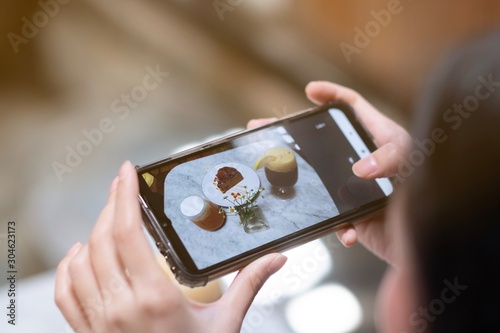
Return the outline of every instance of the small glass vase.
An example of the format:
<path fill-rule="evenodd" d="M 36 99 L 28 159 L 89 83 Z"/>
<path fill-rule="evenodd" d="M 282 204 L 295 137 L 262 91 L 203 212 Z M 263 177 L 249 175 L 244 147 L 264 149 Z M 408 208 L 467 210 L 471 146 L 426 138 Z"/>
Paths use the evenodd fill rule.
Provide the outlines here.
<path fill-rule="evenodd" d="M 240 219 L 240 223 L 243 227 L 246 233 L 252 233 L 269 229 L 269 225 L 266 220 L 259 206 L 255 205 L 251 205 L 242 208 L 239 212 Z"/>

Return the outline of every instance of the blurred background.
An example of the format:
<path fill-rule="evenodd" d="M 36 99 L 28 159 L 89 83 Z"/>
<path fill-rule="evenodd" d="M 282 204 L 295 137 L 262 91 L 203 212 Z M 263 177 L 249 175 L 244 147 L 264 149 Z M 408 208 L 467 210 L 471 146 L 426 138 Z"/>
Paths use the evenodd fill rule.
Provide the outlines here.
<path fill-rule="evenodd" d="M 0 167 L 0 209 L 2 229 L 11 218 L 17 221 L 17 249 L 22 297 L 38 297 L 46 307 L 20 299 L 20 307 L 25 306 L 17 332 L 32 332 L 29 327 L 36 327 L 38 332 L 63 332 L 62 321 L 52 304 L 53 273 L 56 265 L 72 244 L 86 241 L 95 220 L 105 201 L 108 187 L 120 164 L 127 159 L 138 165 L 161 158 L 185 145 L 203 141 L 244 127 L 249 118 L 279 116 L 312 106 L 302 90 L 310 80 L 331 80 L 357 89 L 385 113 L 408 127 L 412 108 L 434 64 L 453 46 L 500 24 L 500 3 L 488 0 L 400 0 L 345 1 L 335 0 L 124 0 L 30 0 L 20 1 L 2 0 L 0 28 L 0 149 L 2 160 Z M 331 330 L 310 328 L 306 332 L 374 332 L 374 297 L 385 265 L 360 247 L 345 251 L 330 239 L 325 247 L 332 259 L 326 269 L 312 272 L 316 281 L 299 293 L 281 298 L 258 326 L 246 326 L 248 332 L 303 332 L 287 313 L 301 307 L 290 303 L 317 287 L 341 287 L 361 314 L 352 324 Z M 47 327 L 40 324 L 42 318 L 55 318 Z"/>

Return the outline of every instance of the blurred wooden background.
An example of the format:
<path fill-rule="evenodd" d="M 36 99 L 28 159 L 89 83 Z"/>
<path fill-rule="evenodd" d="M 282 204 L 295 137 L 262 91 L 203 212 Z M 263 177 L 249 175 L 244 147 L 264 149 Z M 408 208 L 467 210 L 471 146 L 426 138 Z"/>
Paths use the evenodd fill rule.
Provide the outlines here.
<path fill-rule="evenodd" d="M 219 92 L 224 99 L 241 100 L 235 104 L 242 110 L 264 106 L 253 102 L 257 93 L 262 100 L 269 93 L 287 95 L 287 86 L 301 87 L 308 81 L 314 79 L 328 79 L 365 87 L 382 99 L 406 113 L 424 83 L 429 71 L 442 54 L 457 44 L 486 30 L 499 27 L 500 18 L 500 2 L 488 0 L 445 0 L 441 1 L 423 0 L 384 0 L 360 1 L 323 0 L 303 1 L 296 0 L 244 1 L 219 16 L 214 7 L 215 1 L 176 1 L 154 0 L 121 2 L 113 0 L 103 2 L 85 0 L 60 6 L 62 12 L 69 11 L 67 7 L 81 11 L 81 17 L 91 17 L 94 22 L 124 38 L 130 37 L 138 47 L 162 49 L 165 55 L 172 57 Z M 3 59 L 0 64 L 1 84 L 9 86 L 20 82 L 23 87 L 34 85 L 47 96 L 51 88 L 39 61 L 42 38 L 21 46 L 22 52 L 15 54 L 7 38 L 2 38 L 0 44 Z M 366 25 L 375 20 L 372 12 L 387 11 L 389 6 L 398 7 L 398 14 L 393 14 L 388 25 L 383 27 L 358 54 L 353 54 L 349 63 L 341 50 L 341 43 L 355 44 L 356 26 L 365 31 Z M 6 36 L 8 32 L 20 32 L 21 18 L 40 10 L 37 0 L 28 0 L 21 2 L 4 1 L 1 35 Z M 216 65 L 203 66 L 216 57 Z M 283 98 L 295 102 L 294 94 Z M 187 38 L 191 46 L 183 45 Z M 268 84 L 275 88 L 269 91 Z"/>

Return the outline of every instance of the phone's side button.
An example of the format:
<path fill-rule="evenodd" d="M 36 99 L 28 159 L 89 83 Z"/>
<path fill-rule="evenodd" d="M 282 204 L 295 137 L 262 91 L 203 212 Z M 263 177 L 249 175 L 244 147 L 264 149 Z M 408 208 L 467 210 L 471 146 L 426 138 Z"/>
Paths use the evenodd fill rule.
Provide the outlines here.
<path fill-rule="evenodd" d="M 166 250 L 165 248 L 161 242 L 156 242 L 156 245 L 161 254 L 163 254 L 167 251 Z"/>
<path fill-rule="evenodd" d="M 160 252 L 167 262 L 169 261 L 169 252 L 161 242 L 157 242 L 156 245 Z"/>

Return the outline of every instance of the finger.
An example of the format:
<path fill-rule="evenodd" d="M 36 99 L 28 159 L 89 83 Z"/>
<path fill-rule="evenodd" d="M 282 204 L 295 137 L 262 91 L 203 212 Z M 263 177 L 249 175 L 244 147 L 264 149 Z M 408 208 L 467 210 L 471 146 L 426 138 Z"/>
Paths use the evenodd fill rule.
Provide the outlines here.
<path fill-rule="evenodd" d="M 358 93 L 351 89 L 335 83 L 324 81 L 314 81 L 309 83 L 306 87 L 306 95 L 313 103 L 318 104 L 324 104 L 330 101 L 342 101 L 348 104 L 352 105 L 356 103 L 358 99 L 362 98 Z"/>
<path fill-rule="evenodd" d="M 232 318 L 243 318 L 257 293 L 269 277 L 283 267 L 287 260 L 286 256 L 279 254 L 269 254 L 252 263 L 240 271 L 221 300 L 233 310 Z"/>
<path fill-rule="evenodd" d="M 306 88 L 306 94 L 310 100 L 318 104 L 323 104 L 329 101 L 341 101 L 351 106 L 363 125 L 373 136 L 376 144 L 380 146 L 392 141 L 401 142 L 405 143 L 408 137 L 407 133 L 403 128 L 380 112 L 357 92 L 351 89 L 331 82 L 318 81 L 309 83 Z"/>
<path fill-rule="evenodd" d="M 392 177 L 398 173 L 398 169 L 406 154 L 407 148 L 391 142 L 382 146 L 369 155 L 353 164 L 352 169 L 355 175 L 361 178 L 367 179 L 371 179 L 383 177 Z"/>
<path fill-rule="evenodd" d="M 356 243 L 357 239 L 357 234 L 355 229 L 353 226 L 349 226 L 337 231 L 336 234 L 341 243 L 347 248 L 351 247 L 352 246 Z"/>
<path fill-rule="evenodd" d="M 384 217 L 385 210 L 382 210 L 375 214 L 367 217 L 354 224 L 356 231 L 358 242 L 363 245 L 378 257 L 390 264 L 394 264 L 395 263 L 394 259 L 395 255 L 391 250 L 392 246 L 391 244 L 393 239 L 391 237 L 387 237 L 387 226 L 383 227 L 387 220 Z"/>
<path fill-rule="evenodd" d="M 310 82 L 306 87 L 306 93 L 309 99 L 315 103 L 322 104 L 332 101 L 341 101 L 351 106 L 358 117 L 366 128 L 368 128 L 375 138 L 379 140 L 381 137 L 385 139 L 387 136 L 387 131 L 392 132 L 392 127 L 386 122 L 390 120 L 381 113 L 358 93 L 351 89 L 335 83 L 323 81 L 318 81 L 314 82 Z M 379 131 L 378 128 L 384 129 Z M 393 125 L 399 126 L 394 123 Z"/>
<path fill-rule="evenodd" d="M 180 290 L 167 276 L 161 268 L 145 235 L 142 228 L 140 209 L 138 199 L 138 181 L 137 174 L 131 163 L 127 161 L 121 166 L 119 174 L 119 182 L 116 194 L 115 215 L 113 230 L 113 236 L 118 256 L 123 264 L 127 269 L 134 299 L 134 312 L 129 313 L 130 317 L 145 318 L 155 317 L 160 318 L 169 315 L 175 316 L 175 312 L 184 309 L 181 305 L 185 299 Z M 151 323 L 143 323 L 143 326 L 132 329 L 131 321 L 117 313 L 115 317 L 118 321 L 117 327 L 126 328 L 132 332 L 137 331 L 145 331 L 144 325 Z M 130 303 L 127 303 L 130 309 Z"/>
<path fill-rule="evenodd" d="M 360 177 L 370 179 L 378 177 L 385 177 L 395 175 L 400 164 L 407 152 L 411 139 L 407 132 L 399 125 L 381 113 L 368 102 L 363 97 L 353 90 L 334 83 L 318 81 L 320 82 L 311 82 L 306 88 L 306 93 L 311 100 L 320 103 L 325 103 L 332 100 L 337 101 L 342 101 L 349 104 L 353 107 L 354 111 L 368 132 L 372 134 L 375 142 L 380 148 L 372 154 L 359 161 L 353 165 L 353 172 Z"/>
<path fill-rule="evenodd" d="M 250 129 L 266 125 L 277 120 L 278 119 L 274 117 L 272 118 L 268 118 L 254 119 L 250 120 L 247 124 L 247 128 Z"/>
<path fill-rule="evenodd" d="M 93 331 L 100 331 L 104 329 L 103 324 L 103 311 L 104 305 L 103 301 L 90 260 L 88 246 L 84 245 L 74 257 L 69 264 L 69 272 L 76 298 L 81 306 L 85 317 L 90 326 Z"/>
<path fill-rule="evenodd" d="M 119 258 L 115 247 L 115 243 L 113 237 L 113 223 L 115 216 L 116 191 L 119 180 L 117 176 L 111 185 L 107 203 L 100 215 L 90 237 L 89 244 L 89 254 L 91 262 L 101 293 L 108 293 L 113 292 L 113 298 L 119 298 L 118 291 L 125 293 L 129 288 L 127 277 L 125 273 L 125 269 Z"/>
<path fill-rule="evenodd" d="M 113 229 L 113 236 L 119 258 L 128 271 L 135 294 L 137 294 L 138 290 L 150 284 L 154 284 L 158 281 L 168 281 L 158 264 L 152 249 L 143 232 L 141 221 L 142 221 L 138 199 L 138 181 L 136 172 L 131 163 L 127 161 L 122 166 L 119 173 L 119 182 L 116 195 L 115 214 Z"/>
<path fill-rule="evenodd" d="M 76 243 L 68 252 L 64 259 L 59 264 L 57 268 L 55 282 L 55 302 L 61 312 L 66 320 L 75 332 L 88 332 L 90 328 L 89 324 L 83 311 L 82 307 L 77 298 L 73 288 L 73 284 L 69 272 L 69 264 L 82 247 L 81 243 Z"/>
<path fill-rule="evenodd" d="M 137 310 L 137 301 L 130 285 L 129 277 L 127 276 L 125 267 L 120 258 L 117 251 L 114 236 L 114 226 L 117 220 L 115 215 L 117 196 L 117 191 L 120 179 L 116 176 L 111 185 L 107 203 L 100 215 L 91 235 L 89 243 L 89 254 L 91 261 L 100 290 L 103 302 L 102 313 L 103 326 L 107 327 L 109 331 L 116 331 L 123 332 L 128 331 L 135 332 L 146 330 L 146 322 L 142 320 Z"/>
<path fill-rule="evenodd" d="M 89 253 L 91 261 L 104 303 L 103 312 L 103 319 L 110 330 L 117 329 L 121 330 L 126 326 L 129 330 L 132 324 L 137 317 L 137 311 L 134 311 L 135 299 L 126 272 L 125 268 L 120 259 L 117 252 L 113 235 L 113 227 L 115 219 L 116 194 L 119 181 L 117 176 L 113 181 L 110 187 L 110 191 L 107 203 L 100 215 L 91 235 L 89 242 Z"/>

